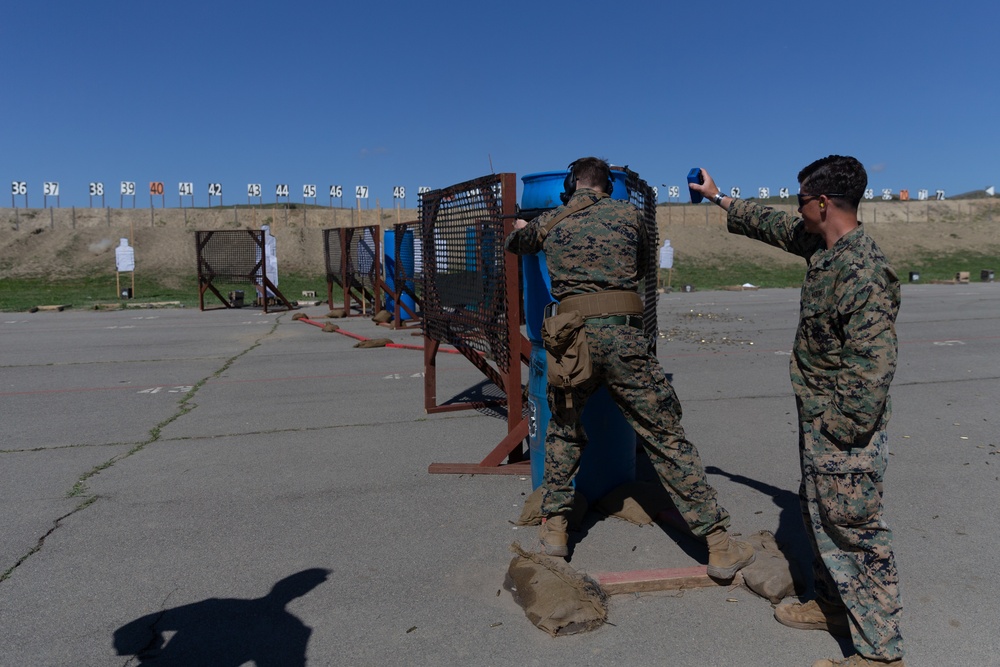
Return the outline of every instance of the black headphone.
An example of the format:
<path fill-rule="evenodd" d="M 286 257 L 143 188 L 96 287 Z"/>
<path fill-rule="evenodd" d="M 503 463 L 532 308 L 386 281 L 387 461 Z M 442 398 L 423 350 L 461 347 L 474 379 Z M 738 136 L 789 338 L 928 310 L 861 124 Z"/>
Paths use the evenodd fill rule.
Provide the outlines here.
<path fill-rule="evenodd" d="M 577 180 L 575 172 L 575 165 L 581 160 L 576 160 L 568 165 L 568 172 L 564 180 L 563 187 L 563 191 L 560 195 L 560 199 L 564 205 L 567 203 L 575 192 L 577 185 Z M 614 185 L 613 176 L 609 165 L 608 172 L 608 177 L 605 185 L 604 190 L 609 196 L 613 193 Z"/>

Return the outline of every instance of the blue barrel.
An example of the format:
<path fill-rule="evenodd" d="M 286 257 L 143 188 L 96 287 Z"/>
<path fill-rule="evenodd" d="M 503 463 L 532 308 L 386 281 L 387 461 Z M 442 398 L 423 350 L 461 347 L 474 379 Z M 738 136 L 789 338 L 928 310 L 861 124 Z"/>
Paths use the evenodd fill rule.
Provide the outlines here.
<path fill-rule="evenodd" d="M 636 434 L 603 386 L 589 398 L 581 417 L 588 439 L 574 486 L 591 502 L 595 502 L 618 486 L 635 480 Z M 522 273 L 524 281 L 524 310 L 527 335 L 532 344 L 530 364 L 528 401 L 529 409 L 529 448 L 533 489 L 539 487 L 544 480 L 545 437 L 551 413 L 547 400 L 547 364 L 541 336 L 544 307 L 554 300 L 551 294 L 551 281 L 544 252 L 522 257 Z M 562 204 L 559 198 L 566 174 L 565 170 L 524 175 L 524 186 L 521 209 L 553 208 Z M 612 194 L 614 199 L 629 200 L 624 172 L 612 171 L 615 188 Z"/>
<path fill-rule="evenodd" d="M 526 210 L 533 209 L 550 209 L 562 205 L 560 197 L 567 171 L 551 171 L 528 174 L 522 177 L 523 186 L 521 202 L 521 208 Z M 611 194 L 612 198 L 620 200 L 629 200 L 629 194 L 627 188 L 627 177 L 625 171 L 613 170 L 611 174 L 614 187 Z"/>
<path fill-rule="evenodd" d="M 588 399 L 582 417 L 583 425 L 588 437 L 588 444 L 582 456 L 579 470 L 574 482 L 575 488 L 591 503 L 596 502 L 620 485 L 636 479 L 636 436 L 606 389 L 602 387 Z M 532 487 L 538 488 L 544 482 L 544 464 L 546 431 L 551 417 L 551 411 L 547 401 L 547 365 L 544 347 L 533 343 L 530 364 L 528 400 L 529 406 L 529 445 Z"/>
<path fill-rule="evenodd" d="M 414 246 L 414 235 L 412 230 L 405 230 L 403 235 L 398 259 L 401 263 L 406 275 L 410 279 L 406 281 L 405 287 L 409 292 L 404 291 L 401 297 L 401 303 L 414 311 L 416 310 L 415 302 L 411 294 L 415 288 L 413 279 L 415 263 Z M 384 255 L 385 277 L 386 283 L 390 290 L 395 291 L 394 284 L 397 258 L 395 256 L 395 230 L 386 230 L 384 234 Z M 395 302 L 391 295 L 387 294 L 385 300 L 385 309 L 391 312 L 395 310 Z M 401 320 L 411 319 L 410 313 L 401 308 L 400 313 Z"/>

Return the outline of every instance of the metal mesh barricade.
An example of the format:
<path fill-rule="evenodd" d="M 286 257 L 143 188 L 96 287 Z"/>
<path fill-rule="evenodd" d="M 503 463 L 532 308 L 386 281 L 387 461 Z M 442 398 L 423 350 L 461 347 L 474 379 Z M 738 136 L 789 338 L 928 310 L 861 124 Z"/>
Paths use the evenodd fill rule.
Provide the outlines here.
<path fill-rule="evenodd" d="M 224 296 L 222 292 L 232 286 L 252 285 L 257 295 L 257 301 L 263 305 L 264 312 L 268 312 L 268 306 L 280 303 L 289 309 L 293 307 L 268 277 L 265 270 L 265 233 L 260 230 L 215 230 L 211 231 L 195 231 L 198 270 L 200 310 L 204 310 L 204 293 L 209 291 L 216 295 L 226 308 L 241 307 L 244 294 L 242 290 L 233 290 Z"/>
<path fill-rule="evenodd" d="M 516 195 L 513 187 L 504 191 L 499 176 L 489 176 L 425 194 L 421 200 L 424 288 L 425 334 L 434 340 L 476 350 L 498 365 L 503 372 L 509 370 L 510 356 L 506 302 L 504 234 L 504 204 L 511 206 Z"/>
<path fill-rule="evenodd" d="M 380 308 L 381 232 L 378 226 L 329 229 L 323 230 L 323 241 L 328 293 L 328 304 L 332 310 L 335 306 L 334 285 L 340 286 L 345 315 L 373 313 Z M 352 306 L 357 303 L 358 313 L 352 313 Z"/>
<path fill-rule="evenodd" d="M 440 344 L 447 343 L 453 346 L 506 394 L 508 434 L 480 464 L 431 464 L 430 472 L 499 472 L 504 458 L 510 463 L 523 462 L 522 442 L 527 436 L 527 424 L 523 412 L 520 359 L 527 344 L 520 332 L 519 301 L 517 257 L 504 251 L 504 243 L 516 216 L 516 176 L 510 172 L 480 178 L 423 194 L 420 202 L 423 327 L 425 336 L 425 408 L 428 413 L 482 407 L 491 401 L 451 402 L 438 406 L 436 392 L 436 355 Z"/>
<path fill-rule="evenodd" d="M 625 171 L 629 200 L 640 210 L 647 233 L 647 270 L 641 287 L 644 304 L 644 330 L 656 343 L 658 326 L 656 308 L 657 303 L 658 243 L 658 230 L 656 220 L 656 198 L 651 187 L 636 173 L 625 167 L 611 167 L 615 170 Z"/>
<path fill-rule="evenodd" d="M 417 221 L 398 223 L 393 226 L 391 248 L 388 232 L 385 241 L 386 246 L 385 259 L 385 288 L 387 295 L 387 310 L 391 311 L 392 319 L 390 325 L 394 328 L 405 328 L 421 326 L 423 268 L 421 222 Z"/>

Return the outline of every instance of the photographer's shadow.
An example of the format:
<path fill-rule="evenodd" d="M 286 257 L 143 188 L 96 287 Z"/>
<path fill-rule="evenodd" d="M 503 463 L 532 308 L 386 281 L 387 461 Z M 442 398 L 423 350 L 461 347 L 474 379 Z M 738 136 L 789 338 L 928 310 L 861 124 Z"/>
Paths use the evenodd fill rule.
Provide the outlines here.
<path fill-rule="evenodd" d="M 304 595 L 327 580 L 330 570 L 313 568 L 292 575 L 276 583 L 265 597 L 254 599 L 210 599 L 149 614 L 128 623 L 114 632 L 114 646 L 118 655 L 133 655 L 139 659 L 138 664 L 174 667 L 236 667 L 250 662 L 257 665 L 280 665 L 284 667 L 297 667 L 306 665 L 306 650 L 312 630 L 285 608 L 291 601 Z"/>

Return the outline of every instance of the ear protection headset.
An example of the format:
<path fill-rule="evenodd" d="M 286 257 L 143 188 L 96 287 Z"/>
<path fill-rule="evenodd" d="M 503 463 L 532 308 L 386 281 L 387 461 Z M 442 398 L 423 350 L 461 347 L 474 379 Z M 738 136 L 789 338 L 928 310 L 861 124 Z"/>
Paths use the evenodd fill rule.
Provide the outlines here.
<path fill-rule="evenodd" d="M 563 191 L 560 195 L 560 199 L 565 205 L 575 192 L 577 185 L 577 180 L 575 172 L 575 167 L 579 159 L 568 165 L 568 172 L 564 180 Z M 609 167 L 607 180 L 605 184 L 604 190 L 608 195 L 612 194 L 614 187 L 614 181 Z"/>

